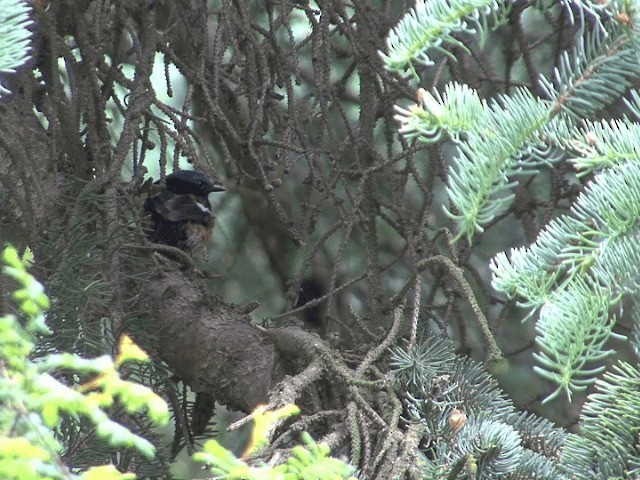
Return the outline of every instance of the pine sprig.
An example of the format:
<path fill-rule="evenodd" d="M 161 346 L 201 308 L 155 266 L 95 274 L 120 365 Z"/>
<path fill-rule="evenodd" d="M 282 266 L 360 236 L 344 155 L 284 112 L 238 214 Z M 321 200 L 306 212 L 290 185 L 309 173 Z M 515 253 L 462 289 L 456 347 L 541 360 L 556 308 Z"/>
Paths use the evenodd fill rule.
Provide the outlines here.
<path fill-rule="evenodd" d="M 565 478 L 557 468 L 555 455 L 565 436 L 563 431 L 554 427 L 547 421 L 525 414 L 517 413 L 511 401 L 507 399 L 494 378 L 485 371 L 481 365 L 468 359 L 461 359 L 453 354 L 453 344 L 448 341 L 423 341 L 410 350 L 397 349 L 392 356 L 392 371 L 395 382 L 405 393 L 404 403 L 411 427 L 422 429 L 428 454 L 423 458 L 422 479 L 462 478 L 469 474 L 474 478 L 538 478 L 552 480 Z M 427 372 L 426 376 L 420 377 L 417 372 Z"/>
<path fill-rule="evenodd" d="M 532 245 L 497 255 L 492 262 L 494 287 L 541 317 L 537 323 L 537 371 L 558 386 L 548 400 L 563 392 L 570 396 L 592 384 L 605 369 L 603 360 L 614 353 L 608 341 L 625 338 L 612 332 L 617 320 L 612 312 L 625 294 L 637 295 L 640 272 L 640 150 L 638 126 L 629 119 L 594 122 L 592 118 L 615 105 L 640 78 L 638 55 L 638 8 L 634 2 L 623 0 L 610 2 L 537 0 L 519 6 L 545 12 L 556 20 L 573 24 L 573 48 L 561 54 L 558 67 L 549 79 L 531 78 L 543 87 L 542 99 L 525 89 L 511 89 L 507 95 L 486 101 L 466 86 L 448 85 L 445 95 L 418 90 L 418 106 L 396 110 L 403 136 L 427 143 L 451 141 L 457 150 L 448 177 L 449 215 L 456 223 L 458 236 L 470 239 L 511 207 L 518 176 L 535 173 L 541 163 L 554 167 L 557 160 L 569 157 L 581 176 L 596 173 L 572 207 L 570 213 L 549 222 Z M 554 435 L 553 427 L 515 418 L 510 406 L 490 397 L 492 390 L 466 388 L 483 383 L 461 362 L 453 362 L 464 374 L 437 370 L 415 348 L 394 365 L 409 391 L 405 400 L 409 419 L 424 426 L 431 444 L 425 463 L 426 478 L 632 478 L 640 468 L 638 433 L 638 372 L 625 364 L 596 383 L 597 392 L 588 399 L 581 435 Z M 449 50 L 466 51 L 454 33 L 462 32 L 483 35 L 492 16 L 502 11 L 495 7 L 481 10 L 476 2 L 468 1 L 465 7 L 475 9 L 471 30 L 448 23 L 454 15 L 445 16 L 441 24 L 433 24 L 440 11 L 427 15 L 425 2 L 419 2 L 388 37 L 389 53 L 383 56 L 387 69 L 404 74 L 434 63 L 430 53 L 454 56 Z M 466 425 L 446 443 L 438 440 L 452 433 L 447 424 L 459 408 L 467 415 Z M 640 95 L 634 91 L 626 103 L 632 113 L 640 120 Z M 553 443 L 537 445 L 537 439 L 551 435 Z M 561 450 L 564 476 L 558 470 L 557 459 Z M 459 2 L 447 2 L 457 14 L 466 10 L 457 8 Z M 478 406 L 494 409 L 488 419 Z M 640 338 L 640 328 L 636 323 L 633 334 Z M 498 461 L 489 466 L 505 452 L 504 464 Z M 420 371 L 427 378 L 420 388 Z M 463 452 L 451 450 L 464 443 Z M 435 9 L 444 2 L 430 2 Z M 560 450 L 563 442 L 573 447 Z"/>
<path fill-rule="evenodd" d="M 519 433 L 526 448 L 552 459 L 557 459 L 567 434 L 565 430 L 556 427 L 548 420 L 528 412 L 517 412 L 512 415 L 508 421 Z"/>
<path fill-rule="evenodd" d="M 456 439 L 455 449 L 461 456 L 470 455 L 475 459 L 479 469 L 482 473 L 482 478 L 499 478 L 507 472 L 513 471 L 522 463 L 524 450 L 521 445 L 521 439 L 519 435 L 511 426 L 499 421 L 489 419 L 484 416 L 476 420 L 472 418 L 462 430 Z"/>
<path fill-rule="evenodd" d="M 631 260 L 636 257 L 634 242 L 638 234 L 635 226 L 640 215 L 640 165 L 626 163 L 618 169 L 606 170 L 587 186 L 572 208 L 570 217 L 564 216 L 550 223 L 531 247 L 513 249 L 509 260 L 505 254 L 499 254 L 492 260 L 493 284 L 496 289 L 512 296 L 517 295 L 524 298 L 527 306 L 540 306 L 545 302 L 553 286 L 567 281 L 575 276 L 593 275 L 600 286 L 612 285 L 615 294 L 622 292 L 625 285 L 638 275 L 638 269 Z M 619 252 L 626 252 L 622 257 Z"/>
<path fill-rule="evenodd" d="M 485 35 L 488 29 L 487 18 L 492 17 L 498 22 L 505 19 L 507 11 L 506 7 L 507 3 L 494 0 L 419 0 L 414 8 L 406 14 L 396 27 L 390 32 L 387 38 L 388 53 L 379 52 L 388 70 L 406 75 L 415 72 L 413 63 L 429 66 L 434 63 L 428 54 L 429 49 L 433 49 L 447 55 L 451 54 L 444 49 L 443 44 L 452 44 L 465 49 L 464 45 L 452 35 L 456 33 L 465 33 Z"/>
<path fill-rule="evenodd" d="M 531 247 L 512 250 L 510 260 L 503 254 L 497 255 L 492 262 L 493 284 L 495 288 L 511 296 L 521 297 L 523 306 L 540 309 L 537 343 L 543 351 L 537 357 L 539 364 L 538 372 L 560 385 L 554 396 L 563 390 L 567 393 L 583 390 L 586 385 L 593 382 L 603 368 L 586 366 L 600 361 L 613 351 L 604 349 L 605 342 L 613 335 L 612 330 L 615 320 L 609 313 L 610 308 L 616 305 L 622 295 L 635 287 L 635 280 L 640 274 L 640 231 L 636 225 L 640 214 L 640 165 L 628 162 L 617 168 L 603 171 L 586 188 L 572 208 L 570 217 L 562 217 L 550 224 Z"/>
<path fill-rule="evenodd" d="M 542 162 L 548 162 L 549 152 L 541 138 L 544 132 L 543 126 L 550 120 L 551 111 L 549 103 L 535 98 L 530 92 L 524 89 L 517 89 L 511 96 L 503 96 L 491 101 L 482 119 L 483 123 L 480 129 L 469 132 L 466 141 L 459 144 L 459 153 L 454 159 L 454 165 L 450 175 L 447 192 L 456 211 L 444 210 L 458 225 L 458 238 L 464 236 L 470 241 L 476 231 L 480 232 L 498 215 L 506 210 L 512 203 L 514 196 L 511 190 L 518 183 L 510 178 L 514 175 L 535 173 L 535 167 Z"/>
<path fill-rule="evenodd" d="M 534 356 L 539 366 L 533 367 L 542 377 L 552 381 L 558 385 L 557 389 L 544 400 L 549 401 L 564 392 L 571 398 L 572 392 L 584 391 L 604 369 L 602 365 L 591 367 L 616 351 L 604 348 L 606 343 L 612 336 L 619 336 L 612 333 L 616 318 L 609 316 L 609 309 L 612 302 L 609 290 L 595 288 L 582 279 L 578 279 L 565 287 L 555 290 L 549 300 L 541 310 L 539 320 L 536 326 L 537 335 L 536 342 L 540 349 Z"/>
<path fill-rule="evenodd" d="M 623 29 L 611 26 L 606 36 L 599 32 L 588 31 L 583 37 L 579 37 L 577 45 L 570 51 L 564 51 L 560 58 L 560 66 L 554 70 L 553 81 L 541 76 L 541 84 L 549 98 L 557 99 L 557 105 L 577 119 L 587 118 L 615 102 L 629 89 L 640 74 L 640 64 L 637 60 L 638 52 Z"/>
<path fill-rule="evenodd" d="M 485 102 L 481 100 L 476 91 L 466 85 L 453 82 L 445 86 L 443 95 L 436 91 L 436 97 L 423 89 L 418 90 L 418 104 L 405 108 L 395 106 L 396 113 L 395 118 L 401 126 L 399 132 L 409 139 L 416 138 L 422 142 L 430 144 L 449 138 L 456 142 L 468 132 L 478 130 L 483 123 L 484 114 L 487 107 Z"/>
<path fill-rule="evenodd" d="M 29 28 L 32 24 L 30 17 L 31 9 L 26 2 L 19 0 L 0 0 L 0 74 L 13 73 L 21 66 L 25 64 L 31 57 L 30 48 L 32 33 Z M 11 92 L 0 83 L 0 97 Z"/>
<path fill-rule="evenodd" d="M 569 147 L 577 154 L 570 160 L 578 171 L 578 176 L 581 177 L 605 168 L 618 166 L 626 162 L 640 163 L 640 125 L 627 119 L 615 119 L 610 121 L 586 122 L 584 126 L 574 133 Z"/>
<path fill-rule="evenodd" d="M 635 478 L 628 475 L 629 467 L 640 463 L 640 454 L 636 446 L 640 423 L 640 373 L 635 367 L 624 362 L 620 362 L 601 379 L 596 382 L 596 392 L 590 395 L 581 415 L 581 428 L 580 435 L 571 434 L 566 440 L 561 461 L 563 469 L 575 479 L 588 479 Z"/>

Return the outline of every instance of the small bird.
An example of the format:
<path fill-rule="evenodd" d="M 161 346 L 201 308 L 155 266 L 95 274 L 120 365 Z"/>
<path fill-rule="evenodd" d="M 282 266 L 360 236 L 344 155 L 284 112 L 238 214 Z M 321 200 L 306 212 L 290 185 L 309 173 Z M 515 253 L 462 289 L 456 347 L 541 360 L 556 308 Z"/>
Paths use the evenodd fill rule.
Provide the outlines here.
<path fill-rule="evenodd" d="M 165 187 L 161 192 L 148 198 L 144 204 L 144 209 L 151 215 L 152 229 L 149 233 L 149 239 L 154 242 L 176 247 L 193 254 L 207 245 L 212 233 L 215 223 L 215 218 L 212 212 L 212 207 L 208 199 L 208 195 L 213 192 L 225 191 L 222 187 L 215 185 L 207 176 L 200 172 L 187 170 L 179 170 L 165 177 Z"/>

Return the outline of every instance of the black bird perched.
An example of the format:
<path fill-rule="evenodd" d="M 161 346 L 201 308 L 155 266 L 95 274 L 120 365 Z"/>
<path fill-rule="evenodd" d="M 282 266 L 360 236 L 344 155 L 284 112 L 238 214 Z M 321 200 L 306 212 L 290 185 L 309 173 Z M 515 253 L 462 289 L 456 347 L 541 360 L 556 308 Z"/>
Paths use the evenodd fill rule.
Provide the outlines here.
<path fill-rule="evenodd" d="M 208 195 L 213 192 L 224 191 L 222 187 L 214 185 L 208 177 L 199 171 L 179 170 L 167 176 L 165 180 L 165 188 L 159 193 L 148 198 L 144 204 L 144 209 L 151 215 L 152 229 L 149 233 L 150 240 L 155 242 L 173 246 L 189 252 L 194 253 L 207 245 L 215 224 L 215 218 L 212 212 L 212 207 L 208 199 Z"/>

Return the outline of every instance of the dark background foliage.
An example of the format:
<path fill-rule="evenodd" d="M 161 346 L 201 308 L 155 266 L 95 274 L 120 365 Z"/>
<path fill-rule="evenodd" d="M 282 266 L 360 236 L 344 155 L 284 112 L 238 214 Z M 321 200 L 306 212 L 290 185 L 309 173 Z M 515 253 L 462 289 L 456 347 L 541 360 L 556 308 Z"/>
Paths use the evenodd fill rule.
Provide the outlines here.
<path fill-rule="evenodd" d="M 304 414 L 291 430 L 308 430 L 341 453 L 361 449 L 360 466 L 370 475 L 379 470 L 381 438 L 404 439 L 400 396 L 385 384 L 389 348 L 429 334 L 453 339 L 458 353 L 485 361 L 489 349 L 479 329 L 478 303 L 510 364 L 502 384 L 523 408 L 536 411 L 547 387 L 530 376 L 532 325 L 520 325 L 521 313 L 491 292 L 488 258 L 507 247 L 530 242 L 557 211 L 565 209 L 578 192 L 564 166 L 548 170 L 517 188 L 514 206 L 469 244 L 452 242 L 451 224 L 443 212 L 450 146 L 410 143 L 398 135 L 393 106 L 413 102 L 416 94 L 406 81 L 385 71 L 377 51 L 385 49 L 385 36 L 413 2 L 363 0 L 306 2 L 169 0 L 153 2 L 59 0 L 34 2 L 35 39 L 32 62 L 9 82 L 13 93 L 0 106 L 0 239 L 34 249 L 39 271 L 55 304 L 49 320 L 56 334 L 42 349 L 76 351 L 93 355 L 112 351 L 116 336 L 127 330 L 157 359 L 154 367 L 130 373 L 159 391 L 173 406 L 176 428 L 174 439 L 155 433 L 161 449 L 157 466 L 127 455 L 118 459 L 119 466 L 149 476 L 160 475 L 183 445 L 193 448 L 193 435 L 187 426 L 193 412 L 189 390 L 234 409 L 249 411 L 259 403 L 298 402 Z M 452 78 L 475 87 L 488 97 L 523 84 L 538 92 L 537 75 L 549 72 L 570 37 L 566 17 L 522 17 L 522 9 L 514 7 L 509 24 L 492 33 L 484 49 L 463 35 L 458 39 L 468 50 L 449 45 L 458 62 L 440 53 L 436 66 L 421 73 L 423 88 L 439 87 Z M 149 173 L 156 179 L 188 164 L 224 184 L 227 192 L 215 197 L 219 223 L 207 259 L 171 261 L 144 240 L 142 210 Z M 64 432 L 70 444 L 66 459 L 78 466 L 109 458 L 108 451 L 93 442 L 92 432 L 71 421 Z M 545 413 L 568 425 L 576 415 L 558 401 Z M 128 427 L 151 434 L 139 419 L 122 416 Z M 288 437 L 281 435 L 274 447 L 287 445 Z M 462 284 L 454 272 L 462 272 L 469 284 Z"/>

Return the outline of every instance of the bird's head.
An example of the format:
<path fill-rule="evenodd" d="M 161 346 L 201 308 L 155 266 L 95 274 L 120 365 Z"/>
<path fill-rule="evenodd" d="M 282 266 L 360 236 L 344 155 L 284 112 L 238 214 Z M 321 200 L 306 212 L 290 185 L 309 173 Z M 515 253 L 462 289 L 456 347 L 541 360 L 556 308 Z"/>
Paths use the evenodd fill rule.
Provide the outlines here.
<path fill-rule="evenodd" d="M 178 195 L 189 194 L 207 197 L 210 193 L 218 191 L 225 191 L 222 187 L 214 184 L 206 175 L 198 171 L 186 170 L 179 170 L 167 176 L 165 180 L 166 189 Z"/>

